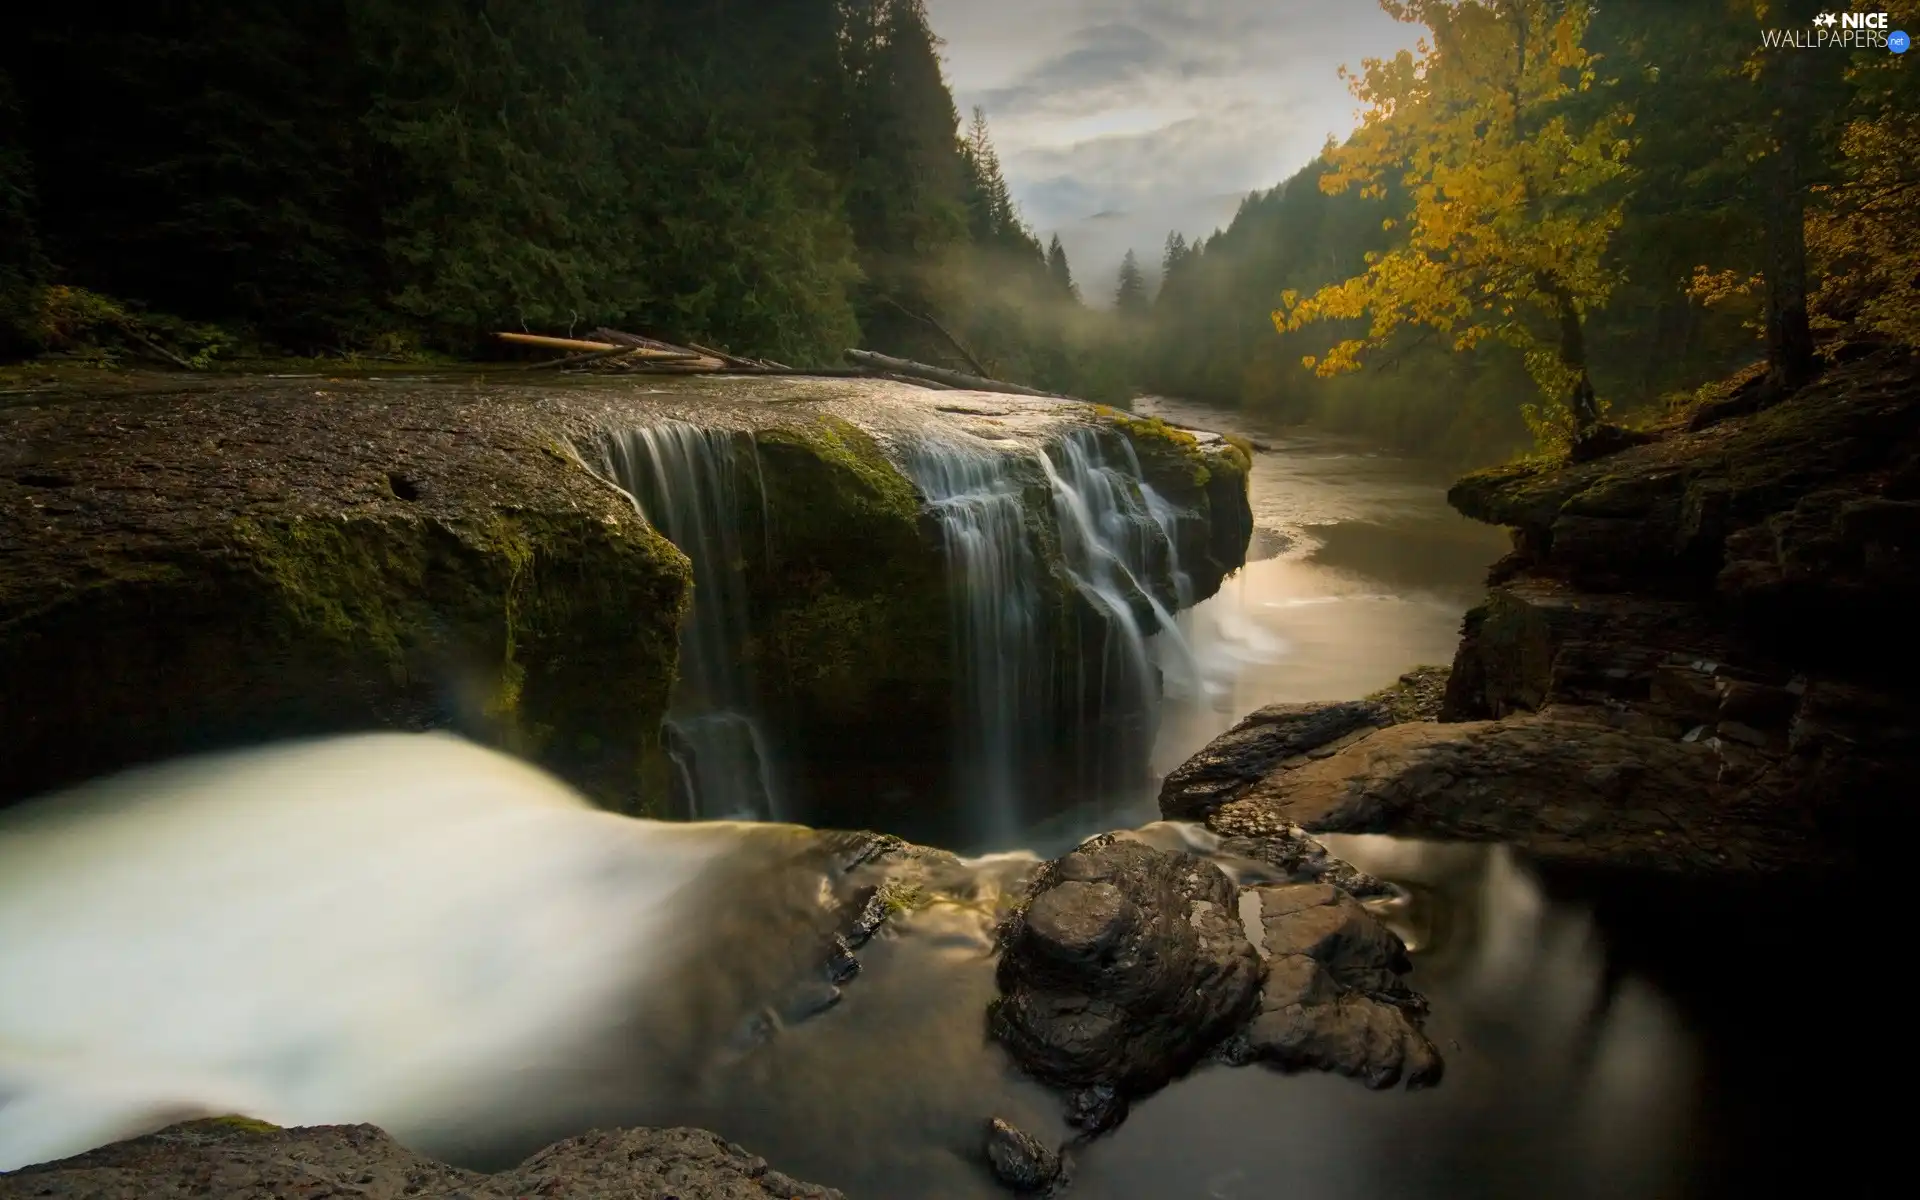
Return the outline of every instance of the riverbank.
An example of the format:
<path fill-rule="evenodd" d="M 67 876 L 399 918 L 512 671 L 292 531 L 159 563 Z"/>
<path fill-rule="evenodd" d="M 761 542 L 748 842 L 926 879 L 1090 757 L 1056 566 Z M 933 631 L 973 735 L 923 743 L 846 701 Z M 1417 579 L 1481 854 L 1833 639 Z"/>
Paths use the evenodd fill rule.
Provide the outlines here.
<path fill-rule="evenodd" d="M 1912 554 L 1920 523 L 1920 368 L 1906 349 L 1859 347 L 1798 393 L 1772 399 L 1749 377 L 1676 412 L 1620 452 L 1581 463 L 1524 462 L 1467 476 L 1448 495 L 1460 512 L 1514 530 L 1514 550 L 1492 570 L 1490 595 L 1466 617 L 1438 722 L 1402 722 L 1385 713 L 1304 728 L 1293 714 L 1214 752 L 1246 762 L 1237 783 L 1210 791 L 1201 803 L 1171 780 L 1162 807 L 1231 835 L 1293 822 L 1315 831 L 1367 832 L 1505 842 L 1546 859 L 1692 875 L 1846 874 L 1861 871 L 1885 812 L 1920 763 L 1920 714 L 1912 684 L 1886 652 L 1905 640 L 1905 615 L 1920 595 Z M 1269 742 L 1288 752 L 1270 764 Z"/>

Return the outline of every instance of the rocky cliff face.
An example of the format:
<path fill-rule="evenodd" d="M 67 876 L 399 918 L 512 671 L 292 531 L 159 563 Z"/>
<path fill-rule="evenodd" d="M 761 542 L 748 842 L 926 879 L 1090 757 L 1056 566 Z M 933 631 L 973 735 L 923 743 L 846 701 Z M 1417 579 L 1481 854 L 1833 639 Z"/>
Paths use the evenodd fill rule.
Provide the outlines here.
<path fill-rule="evenodd" d="M 1784 398 L 1767 393 L 1756 372 L 1732 382 L 1615 453 L 1584 462 L 1524 462 L 1466 477 L 1449 494 L 1462 513 L 1513 528 L 1515 551 L 1493 569 L 1489 599 L 1467 615 L 1438 724 L 1371 718 L 1356 732 L 1312 750 L 1292 735 L 1284 763 L 1252 762 L 1268 737 L 1256 723 L 1217 742 L 1205 779 L 1175 775 L 1161 801 L 1166 812 L 1202 815 L 1217 832 L 1246 834 L 1292 820 L 1309 828 L 1513 841 L 1542 856 L 1695 876 L 1848 871 L 1870 856 L 1871 836 L 1920 769 L 1920 697 L 1898 651 L 1920 592 L 1920 360 L 1902 348 L 1837 350 L 1835 363 L 1814 383 Z M 1284 733 L 1353 724 L 1328 707 L 1311 721 L 1289 713 Z"/>
<path fill-rule="evenodd" d="M 626 382 L 528 384 L 496 379 L 124 379 L 100 390 L 29 395 L 0 408 L 0 731 L 0 803 L 140 761 L 258 739 L 364 728 L 451 726 L 535 758 L 615 808 L 659 811 L 670 782 L 659 730 L 676 683 L 679 633 L 692 600 L 690 562 L 595 468 L 592 447 L 610 433 L 671 420 L 732 432 L 753 472 L 741 528 L 765 552 L 742 556 L 754 612 L 749 643 L 770 706 L 792 725 L 803 775 L 855 746 L 896 748 L 899 764 L 939 760 L 952 717 L 953 643 L 939 529 L 896 461 L 899 446 L 941 430 L 988 442 L 1038 445 L 1070 428 L 1099 427 L 1135 447 L 1142 474 L 1174 507 L 1192 599 L 1209 594 L 1242 559 L 1248 525 L 1245 448 L 1087 406 L 842 381 L 686 380 L 658 392 Z M 1152 581 L 1172 601 L 1171 577 Z"/>

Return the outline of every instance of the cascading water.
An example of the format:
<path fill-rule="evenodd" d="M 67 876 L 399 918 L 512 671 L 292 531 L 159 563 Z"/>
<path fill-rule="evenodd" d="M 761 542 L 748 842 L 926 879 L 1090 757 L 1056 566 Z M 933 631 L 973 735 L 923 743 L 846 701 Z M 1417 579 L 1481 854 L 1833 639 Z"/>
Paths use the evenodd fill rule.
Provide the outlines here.
<path fill-rule="evenodd" d="M 1036 451 L 927 439 L 904 452 L 902 465 L 941 524 L 948 558 L 958 671 L 956 793 L 976 818 L 974 836 L 986 845 L 1010 845 L 1032 817 L 1027 798 L 1039 789 L 1081 800 L 1112 799 L 1145 770 L 1162 675 L 1150 636 L 1162 631 L 1176 661 L 1185 664 L 1184 643 L 1167 606 L 1190 603 L 1191 585 L 1177 563 L 1177 512 L 1146 483 L 1129 443 L 1091 428 L 1075 430 Z M 1096 627 L 1082 630 L 1060 612 L 1062 583 L 1041 539 L 1057 540 L 1060 572 L 1083 604 L 1067 608 Z"/>
<path fill-rule="evenodd" d="M 756 710 L 754 678 L 743 658 L 749 627 L 738 447 L 735 433 L 674 421 L 604 436 L 601 442 L 604 471 L 632 498 L 643 517 L 690 557 L 694 575 L 694 603 L 681 637 L 680 680 L 664 731 L 690 815 L 695 818 L 766 819 L 782 817 L 775 755 Z M 760 488 L 764 532 L 764 488 Z"/>
<path fill-rule="evenodd" d="M 955 782 L 957 797 L 975 817 L 974 835 L 990 845 L 1009 846 L 1021 827 L 1023 779 L 1050 729 L 1051 684 L 1042 567 L 1028 528 L 1021 459 L 1004 453 L 946 442 L 924 442 L 913 447 L 902 464 L 942 526 L 948 565 L 957 672 Z"/>
<path fill-rule="evenodd" d="M 1075 662 L 1082 674 L 1072 692 L 1079 698 L 1079 712 L 1067 731 L 1078 744 L 1073 758 L 1079 795 L 1097 798 L 1117 793 L 1145 771 L 1156 728 L 1163 667 L 1150 639 L 1156 632 L 1183 675 L 1191 675 L 1191 657 L 1166 600 L 1156 593 L 1156 583 L 1174 593 L 1169 599 L 1176 605 L 1188 599 L 1191 587 L 1178 562 L 1175 512 L 1146 482 L 1131 444 L 1117 436 L 1085 427 L 1068 433 L 1039 457 L 1051 490 L 1065 568 L 1079 593 L 1091 604 L 1099 622 L 1097 655 L 1084 636 Z"/>

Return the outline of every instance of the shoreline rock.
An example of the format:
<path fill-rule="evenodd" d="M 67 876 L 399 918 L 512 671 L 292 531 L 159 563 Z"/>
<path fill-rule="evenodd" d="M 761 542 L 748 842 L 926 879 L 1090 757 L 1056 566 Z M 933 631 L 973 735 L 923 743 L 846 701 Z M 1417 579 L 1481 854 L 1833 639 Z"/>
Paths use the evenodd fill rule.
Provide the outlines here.
<path fill-rule="evenodd" d="M 369 1200 L 514 1200 L 529 1196 L 564 1196 L 574 1200 L 846 1200 L 840 1191 L 791 1179 L 749 1152 L 707 1131 L 685 1128 L 598 1131 L 554 1143 L 507 1172 L 485 1175 L 444 1164 L 411 1151 L 373 1125 L 278 1129 L 256 1122 L 216 1119 L 191 1122 L 58 1161 L 0 1175 L 0 1200 L 131 1200 L 188 1195 L 208 1200 L 250 1200 L 263 1196 L 351 1195 Z"/>
<path fill-rule="evenodd" d="M 1873 836 L 1920 773 L 1920 693 L 1892 649 L 1907 640 L 1906 616 L 1920 597 L 1920 355 L 1886 348 L 1836 366 L 1798 392 L 1728 409 L 1709 399 L 1644 434 L 1571 462 L 1531 460 L 1475 473 L 1456 483 L 1448 498 L 1465 515 L 1513 528 L 1515 551 L 1493 567 L 1487 600 L 1468 613 L 1437 711 L 1394 710 L 1387 719 L 1334 735 L 1354 701 L 1290 708 L 1289 729 L 1329 732 L 1316 747 L 1289 740 L 1287 760 L 1261 755 L 1245 721 L 1171 776 L 1161 804 L 1167 816 L 1201 816 L 1222 837 L 1262 838 L 1295 823 L 1312 832 L 1363 832 L 1507 842 L 1544 861 L 1706 878 L 1838 877 L 1870 868 Z M 1190 780 L 1226 780 L 1203 795 Z"/>

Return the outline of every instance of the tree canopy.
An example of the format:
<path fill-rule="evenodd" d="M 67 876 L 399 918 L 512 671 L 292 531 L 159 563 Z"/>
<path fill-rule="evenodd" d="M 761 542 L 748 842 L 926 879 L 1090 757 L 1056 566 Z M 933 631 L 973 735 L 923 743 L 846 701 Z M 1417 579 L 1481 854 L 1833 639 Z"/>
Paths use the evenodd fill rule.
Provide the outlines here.
<path fill-rule="evenodd" d="M 1584 44 L 1588 7 L 1540 0 L 1412 0 L 1388 7 L 1401 20 L 1421 22 L 1432 31 L 1417 52 L 1367 62 L 1352 81 L 1355 96 L 1368 106 L 1359 129 L 1346 144 L 1330 149 L 1320 187 L 1334 195 L 1356 187 L 1366 196 L 1384 197 L 1394 181 L 1409 200 L 1405 236 L 1387 251 L 1366 253 L 1366 271 L 1296 301 L 1290 293 L 1273 318 L 1282 331 L 1296 331 L 1313 321 L 1369 318 L 1364 335 L 1345 339 L 1304 364 L 1327 375 L 1358 369 L 1363 351 L 1389 344 L 1405 325 L 1425 326 L 1462 351 L 1495 337 L 1518 349 L 1543 392 L 1578 429 L 1598 420 L 1584 334 L 1585 314 L 1605 304 L 1618 279 L 1607 250 L 1622 220 L 1621 199 L 1606 190 L 1627 171 L 1632 113 L 1620 103 L 1582 114 L 1567 101 L 1597 85 L 1597 63 Z"/>

